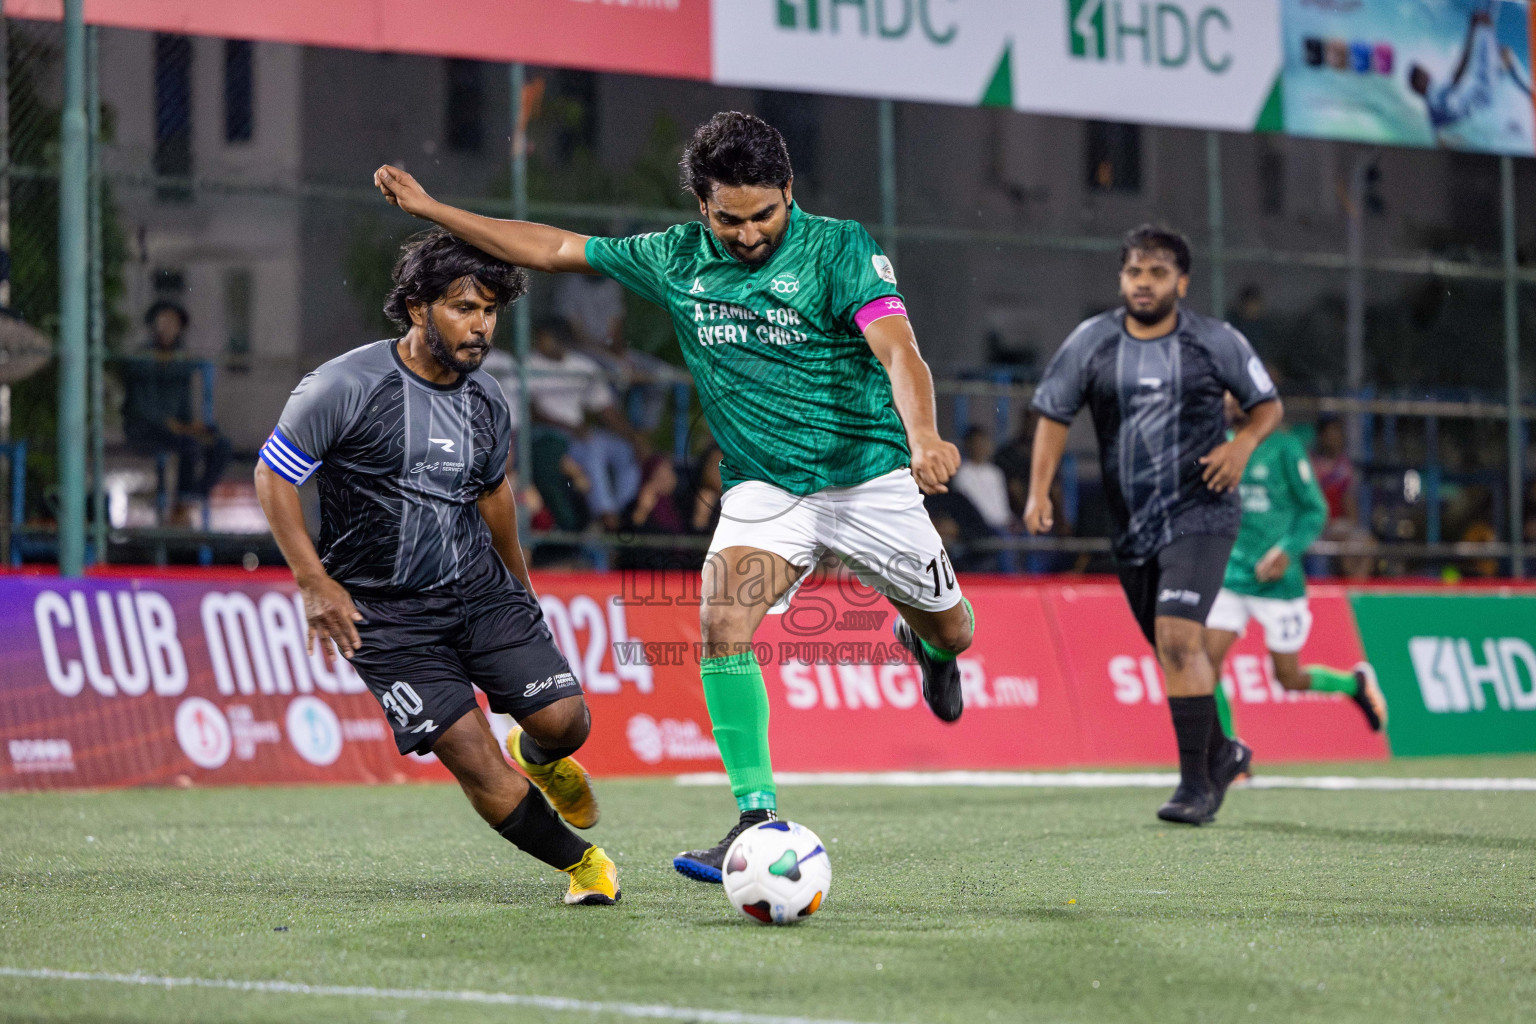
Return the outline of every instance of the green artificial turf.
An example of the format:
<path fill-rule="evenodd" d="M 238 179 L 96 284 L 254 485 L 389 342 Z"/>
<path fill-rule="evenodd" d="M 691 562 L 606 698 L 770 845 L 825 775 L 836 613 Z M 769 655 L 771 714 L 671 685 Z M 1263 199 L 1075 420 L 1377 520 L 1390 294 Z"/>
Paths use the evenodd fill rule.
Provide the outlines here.
<path fill-rule="evenodd" d="M 822 835 L 834 865 L 832 899 L 815 919 L 793 928 L 764 928 L 736 915 L 720 891 L 674 874 L 671 854 L 715 839 L 731 819 L 728 793 L 659 780 L 602 782 L 603 822 L 591 835 L 618 860 L 625 897 L 619 908 L 568 908 L 559 903 L 564 877 L 526 858 L 483 826 L 452 786 L 137 791 L 0 796 L 0 967 L 391 988 L 513 993 L 853 1021 L 1494 1021 L 1530 1019 L 1536 994 L 1536 793 L 1237 791 L 1214 827 L 1167 827 L 1151 815 L 1165 793 L 1144 789 L 801 788 L 783 793 L 787 812 Z M 426 1020 L 607 1021 L 620 1014 L 383 998 L 159 988 L 82 981 L 0 977 L 0 1020 Z M 1406 762 L 1411 774 L 1536 776 L 1536 758 Z M 1385 769 L 1320 765 L 1319 772 L 1404 774 L 1402 762 Z"/>

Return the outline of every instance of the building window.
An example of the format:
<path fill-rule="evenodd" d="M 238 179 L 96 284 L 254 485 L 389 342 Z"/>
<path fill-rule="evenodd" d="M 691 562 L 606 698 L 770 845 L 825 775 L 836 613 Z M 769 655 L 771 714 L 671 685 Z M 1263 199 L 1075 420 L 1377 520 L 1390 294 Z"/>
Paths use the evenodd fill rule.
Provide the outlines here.
<path fill-rule="evenodd" d="M 224 88 L 225 138 L 227 143 L 249 142 L 253 135 L 254 94 L 253 65 L 254 47 L 252 42 L 241 40 L 227 40 L 224 49 Z"/>
<path fill-rule="evenodd" d="M 160 177 L 189 178 L 193 169 L 192 149 L 191 40 L 187 36 L 158 33 L 155 37 L 154 58 L 155 129 L 153 163 L 155 173 Z M 190 191 L 183 186 L 162 187 L 158 190 L 161 199 L 172 201 L 190 199 Z"/>
<path fill-rule="evenodd" d="M 1086 124 L 1086 174 L 1088 188 L 1094 191 L 1132 193 L 1141 189 L 1141 129 L 1139 125 L 1091 121 Z"/>
<path fill-rule="evenodd" d="M 446 63 L 446 109 L 445 118 L 447 147 L 451 152 L 476 153 L 481 150 L 484 133 L 483 119 L 484 97 L 483 68 L 479 62 L 459 59 L 448 59 Z"/>

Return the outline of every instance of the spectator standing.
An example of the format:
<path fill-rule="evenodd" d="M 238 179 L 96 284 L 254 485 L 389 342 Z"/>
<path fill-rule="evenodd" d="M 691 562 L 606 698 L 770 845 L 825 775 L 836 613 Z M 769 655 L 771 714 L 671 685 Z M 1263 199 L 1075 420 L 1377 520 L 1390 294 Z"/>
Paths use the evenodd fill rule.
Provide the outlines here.
<path fill-rule="evenodd" d="M 556 431 L 567 439 L 568 453 L 587 476 L 590 488 L 586 495 L 589 512 L 609 530 L 618 528 L 620 511 L 637 495 L 641 482 L 639 455 L 649 447 L 620 414 L 603 368 L 587 354 L 570 350 L 572 336 L 564 320 L 543 320 L 534 328 L 534 347 L 527 361 L 531 418 L 535 426 L 534 445 L 538 446 L 541 432 Z"/>
<path fill-rule="evenodd" d="M 190 319 L 185 309 L 172 301 L 159 301 L 150 306 L 144 318 L 151 336 L 139 355 L 120 364 L 125 395 L 122 413 L 125 436 L 131 449 L 143 455 L 174 454 L 178 458 L 177 487 L 179 503 L 205 501 L 227 466 L 231 452 L 231 443 L 193 409 L 192 379 L 198 367 L 183 355 L 183 338 Z"/>
<path fill-rule="evenodd" d="M 1328 520 L 1322 535 L 1325 540 L 1347 542 L 1373 549 L 1376 545 L 1374 536 L 1359 520 L 1359 483 L 1355 467 L 1348 454 L 1344 420 L 1337 416 L 1325 415 L 1319 418 L 1311 460 L 1314 473 L 1328 506 Z M 1374 573 L 1375 555 L 1362 553 L 1340 557 L 1338 564 L 1340 574 L 1350 579 L 1367 579 Z"/>
<path fill-rule="evenodd" d="M 1358 502 L 1356 470 L 1346 451 L 1346 437 L 1343 419 L 1326 414 L 1318 420 L 1315 444 L 1311 459 L 1314 472 L 1328 506 L 1328 516 L 1330 526 L 1337 520 L 1346 520 L 1352 524 L 1358 521 Z"/>

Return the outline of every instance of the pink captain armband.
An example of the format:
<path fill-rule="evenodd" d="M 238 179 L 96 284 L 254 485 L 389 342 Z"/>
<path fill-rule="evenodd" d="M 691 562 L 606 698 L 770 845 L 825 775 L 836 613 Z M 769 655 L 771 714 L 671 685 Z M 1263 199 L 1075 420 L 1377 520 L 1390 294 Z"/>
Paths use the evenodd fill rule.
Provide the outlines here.
<path fill-rule="evenodd" d="M 854 321 L 860 332 L 866 331 L 870 324 L 885 317 L 896 315 L 907 316 L 907 310 L 902 299 L 896 296 L 889 296 L 877 299 L 860 308 L 854 315 Z"/>

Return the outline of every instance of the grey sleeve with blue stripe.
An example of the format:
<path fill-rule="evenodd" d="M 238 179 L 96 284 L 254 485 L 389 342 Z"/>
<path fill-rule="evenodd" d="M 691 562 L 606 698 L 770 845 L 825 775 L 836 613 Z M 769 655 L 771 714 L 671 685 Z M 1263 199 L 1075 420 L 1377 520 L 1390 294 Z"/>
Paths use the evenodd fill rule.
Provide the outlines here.
<path fill-rule="evenodd" d="M 364 383 L 338 359 L 305 376 L 291 394 L 276 428 L 261 450 L 261 459 L 277 474 L 297 486 L 307 481 L 319 468 L 331 448 L 355 419 L 366 396 Z"/>

